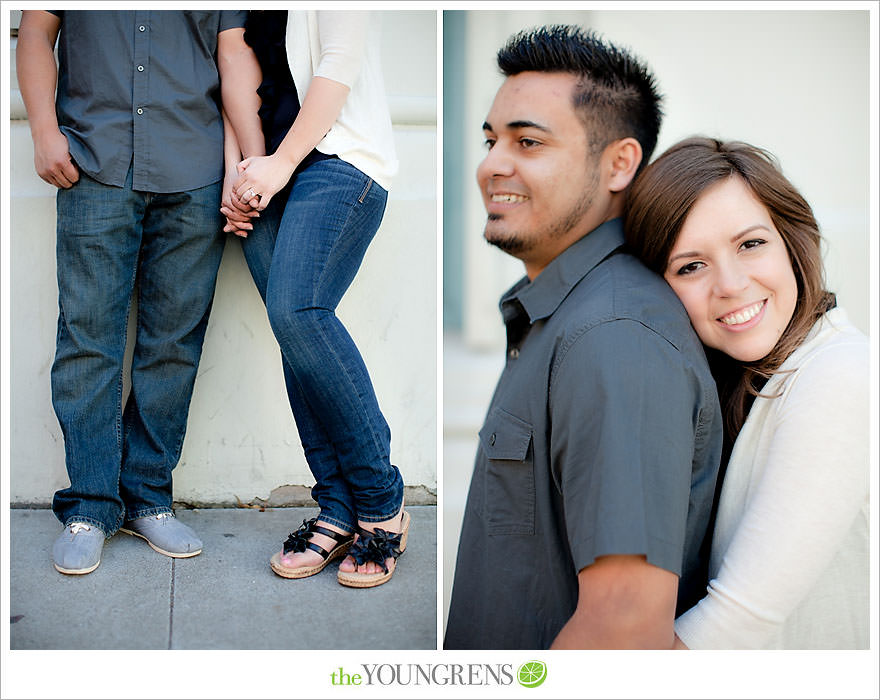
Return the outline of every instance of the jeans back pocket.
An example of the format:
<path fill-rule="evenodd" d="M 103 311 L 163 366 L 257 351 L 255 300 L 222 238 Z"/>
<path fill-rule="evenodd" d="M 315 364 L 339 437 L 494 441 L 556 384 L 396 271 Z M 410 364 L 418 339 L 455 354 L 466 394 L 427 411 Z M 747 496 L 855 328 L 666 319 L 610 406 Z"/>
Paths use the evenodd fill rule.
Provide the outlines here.
<path fill-rule="evenodd" d="M 532 426 L 527 422 L 497 407 L 491 412 L 479 434 L 481 446 L 486 455 L 485 494 L 485 511 L 487 519 L 487 534 L 492 535 L 533 535 L 535 530 L 535 495 L 534 452 L 532 442 Z"/>

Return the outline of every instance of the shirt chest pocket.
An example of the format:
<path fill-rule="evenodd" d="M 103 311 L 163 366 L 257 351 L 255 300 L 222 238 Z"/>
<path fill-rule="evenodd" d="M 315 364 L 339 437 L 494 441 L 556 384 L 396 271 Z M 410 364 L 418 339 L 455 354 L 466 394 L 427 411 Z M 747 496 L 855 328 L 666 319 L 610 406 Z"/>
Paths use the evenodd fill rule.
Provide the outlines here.
<path fill-rule="evenodd" d="M 535 493 L 534 452 L 532 442 L 532 426 L 525 421 L 497 407 L 491 412 L 479 434 L 481 446 L 486 456 L 485 489 L 485 509 L 488 535 L 533 535 L 535 530 Z"/>

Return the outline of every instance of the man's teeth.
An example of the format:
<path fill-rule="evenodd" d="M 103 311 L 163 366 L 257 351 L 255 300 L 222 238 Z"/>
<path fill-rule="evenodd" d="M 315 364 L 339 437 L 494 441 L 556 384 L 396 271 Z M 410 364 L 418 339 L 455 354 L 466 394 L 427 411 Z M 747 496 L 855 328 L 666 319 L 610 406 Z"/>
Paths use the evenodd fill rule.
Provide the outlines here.
<path fill-rule="evenodd" d="M 735 313 L 724 316 L 718 320 L 727 325 L 736 325 L 745 323 L 755 317 L 760 311 L 762 309 L 765 302 L 762 301 Z"/>
<path fill-rule="evenodd" d="M 491 201 L 501 203 L 516 203 L 525 201 L 528 198 L 522 195 L 512 194 L 495 194 L 491 196 Z"/>

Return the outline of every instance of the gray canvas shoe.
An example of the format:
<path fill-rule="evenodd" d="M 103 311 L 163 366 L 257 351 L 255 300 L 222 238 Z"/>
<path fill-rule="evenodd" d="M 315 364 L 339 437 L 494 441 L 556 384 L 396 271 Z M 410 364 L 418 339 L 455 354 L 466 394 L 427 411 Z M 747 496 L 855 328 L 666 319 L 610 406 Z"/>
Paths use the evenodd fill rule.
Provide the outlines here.
<path fill-rule="evenodd" d="M 147 516 L 132 520 L 125 521 L 120 531 L 140 537 L 145 540 L 156 551 L 167 556 L 175 558 L 184 558 L 198 555 L 202 550 L 202 542 L 191 528 L 177 520 L 172 513 L 161 513 L 157 515 Z"/>
<path fill-rule="evenodd" d="M 66 526 L 53 545 L 53 564 L 60 573 L 76 575 L 87 574 L 95 570 L 100 563 L 102 549 L 105 540 L 105 536 L 102 530 L 96 526 L 78 522 Z"/>

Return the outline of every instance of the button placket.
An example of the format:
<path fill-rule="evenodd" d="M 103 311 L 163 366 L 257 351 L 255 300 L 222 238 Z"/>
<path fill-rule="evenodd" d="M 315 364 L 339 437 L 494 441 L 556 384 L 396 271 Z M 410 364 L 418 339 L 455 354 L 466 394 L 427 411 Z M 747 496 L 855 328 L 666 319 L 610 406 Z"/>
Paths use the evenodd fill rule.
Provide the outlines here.
<path fill-rule="evenodd" d="M 133 170 L 133 182 L 135 189 L 143 189 L 149 166 L 145 156 L 152 151 L 149 146 L 148 111 L 150 106 L 149 87 L 149 75 L 150 35 L 146 30 L 150 23 L 150 11 L 145 10 L 135 12 L 134 25 L 137 30 L 134 34 L 133 59 L 133 77 L 132 94 L 134 111 L 133 136 L 134 155 Z"/>

